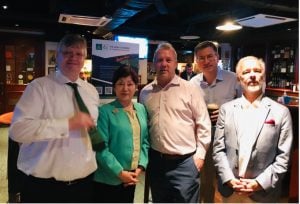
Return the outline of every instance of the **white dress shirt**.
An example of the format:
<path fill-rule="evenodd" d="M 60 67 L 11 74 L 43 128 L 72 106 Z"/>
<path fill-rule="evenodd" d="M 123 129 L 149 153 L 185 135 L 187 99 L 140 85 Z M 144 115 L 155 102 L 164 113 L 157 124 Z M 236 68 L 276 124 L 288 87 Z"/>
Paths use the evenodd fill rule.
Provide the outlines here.
<path fill-rule="evenodd" d="M 149 126 L 151 147 L 156 150 L 163 153 L 181 155 L 190 153 L 196 150 L 196 154 L 197 158 L 204 159 L 211 140 L 211 124 L 205 103 L 202 94 L 201 89 L 185 80 L 175 75 L 171 82 L 163 88 L 158 85 L 156 80 L 144 87 L 141 92 L 140 97 L 140 101 L 145 105 L 150 117 Z"/>
<path fill-rule="evenodd" d="M 9 132 L 9 136 L 15 141 L 21 143 L 17 166 L 21 171 L 28 175 L 41 178 L 54 178 L 60 181 L 69 181 L 85 177 L 95 171 L 97 167 L 95 155 L 91 147 L 90 139 L 85 129 L 69 131 L 68 121 L 75 113 L 77 109 L 75 106 L 75 100 L 72 88 L 66 84 L 69 80 L 59 72 L 37 79 L 28 84 L 22 96 L 16 106 L 14 112 L 13 120 Z M 78 78 L 76 82 L 81 96 L 89 110 L 90 113 L 96 124 L 98 114 L 99 96 L 97 91 L 94 86 Z"/>
<path fill-rule="evenodd" d="M 243 178 L 245 175 L 250 157 L 252 152 L 252 146 L 248 144 L 252 144 L 255 139 L 256 139 L 257 129 L 259 126 L 258 120 L 260 113 L 261 115 L 260 107 L 262 95 L 261 95 L 252 103 L 249 102 L 244 96 L 240 97 L 242 98 L 242 109 L 241 116 L 242 116 L 238 122 L 239 126 L 239 129 L 237 130 L 239 145 L 239 176 Z"/>

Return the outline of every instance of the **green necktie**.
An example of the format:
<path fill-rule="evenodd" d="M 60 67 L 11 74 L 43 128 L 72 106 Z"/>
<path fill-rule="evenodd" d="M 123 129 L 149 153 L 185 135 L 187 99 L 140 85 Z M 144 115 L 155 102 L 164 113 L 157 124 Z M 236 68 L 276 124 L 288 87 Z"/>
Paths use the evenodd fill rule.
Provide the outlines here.
<path fill-rule="evenodd" d="M 104 147 L 104 142 L 99 133 L 95 127 L 91 128 L 88 131 L 91 141 L 93 149 L 93 150 L 98 151 L 103 149 Z M 78 88 L 76 83 L 72 83 L 70 82 L 66 84 L 70 86 L 73 88 L 76 101 L 80 110 L 81 111 L 85 113 L 90 114 L 79 93 Z"/>

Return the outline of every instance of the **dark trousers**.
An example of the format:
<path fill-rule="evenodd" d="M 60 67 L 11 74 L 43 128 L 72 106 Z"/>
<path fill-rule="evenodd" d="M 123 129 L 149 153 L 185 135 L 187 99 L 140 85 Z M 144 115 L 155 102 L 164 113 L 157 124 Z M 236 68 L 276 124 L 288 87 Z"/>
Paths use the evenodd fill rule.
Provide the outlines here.
<path fill-rule="evenodd" d="M 93 190 L 92 175 L 85 178 L 76 180 L 72 183 L 64 182 L 57 181 L 53 179 L 44 179 L 38 178 L 31 176 L 24 175 L 24 184 L 21 193 L 21 202 L 30 203 L 73 203 L 88 203 L 92 202 Z"/>
<path fill-rule="evenodd" d="M 94 182 L 94 202 L 97 203 L 133 203 L 134 199 L 135 185 L 124 187 L 123 184 L 119 185 L 110 185 L 98 182 Z"/>
<path fill-rule="evenodd" d="M 173 158 L 164 157 L 154 150 L 150 150 L 149 156 L 150 154 L 149 164 L 147 170 L 148 174 L 149 172 L 150 185 L 153 203 L 197 203 L 199 199 L 199 182 L 200 180 L 199 175 L 200 175 L 194 163 L 193 156 L 186 157 L 182 158 Z"/>
<path fill-rule="evenodd" d="M 200 194 L 200 202 L 203 203 L 214 203 L 214 197 L 216 185 L 216 170 L 214 166 L 213 158 L 212 157 L 213 147 L 212 142 L 206 154 L 204 165 L 202 169 L 201 170 L 201 174 L 200 179 L 201 177 Z"/>
<path fill-rule="evenodd" d="M 9 137 L 8 142 L 8 149 L 7 168 L 8 186 L 9 202 L 11 203 L 15 203 L 20 202 L 20 193 L 22 188 L 23 182 L 23 173 L 19 170 L 17 168 L 17 162 L 19 151 L 19 144 L 11 139 Z"/>

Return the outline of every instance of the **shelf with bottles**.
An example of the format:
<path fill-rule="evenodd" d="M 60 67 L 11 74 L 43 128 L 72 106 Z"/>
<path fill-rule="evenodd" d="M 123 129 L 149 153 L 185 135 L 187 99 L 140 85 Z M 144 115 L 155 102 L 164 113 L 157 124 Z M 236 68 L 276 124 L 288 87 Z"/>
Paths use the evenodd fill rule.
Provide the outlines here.
<path fill-rule="evenodd" d="M 295 49 L 293 46 L 287 45 L 276 45 L 272 47 L 270 60 L 270 64 L 271 70 L 269 70 L 268 83 L 267 82 L 268 87 L 277 88 L 284 88 L 291 89 L 295 83 L 297 83 L 295 80 L 296 71 L 295 70 Z"/>

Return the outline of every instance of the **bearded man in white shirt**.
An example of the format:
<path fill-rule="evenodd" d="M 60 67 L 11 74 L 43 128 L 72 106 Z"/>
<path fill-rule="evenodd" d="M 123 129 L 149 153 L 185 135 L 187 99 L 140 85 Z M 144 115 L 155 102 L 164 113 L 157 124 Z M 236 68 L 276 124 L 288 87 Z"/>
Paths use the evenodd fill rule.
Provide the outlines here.
<path fill-rule="evenodd" d="M 57 61 L 58 71 L 45 77 L 38 78 L 28 84 L 24 93 L 15 108 L 12 123 L 10 127 L 9 134 L 12 139 L 20 144 L 20 150 L 17 165 L 18 169 L 24 173 L 24 183 L 21 192 L 21 202 L 25 202 L 29 203 L 36 202 L 40 203 L 45 202 L 49 203 L 58 202 L 92 202 L 92 173 L 96 170 L 97 166 L 95 156 L 87 130 L 95 126 L 98 116 L 99 95 L 95 87 L 79 78 L 79 74 L 84 64 L 84 61 L 87 55 L 87 44 L 85 39 L 79 35 L 67 34 L 60 42 L 57 49 Z M 80 94 L 90 114 L 79 111 L 78 105 L 76 104 L 72 87 L 67 84 L 68 82 L 76 83 Z"/>

